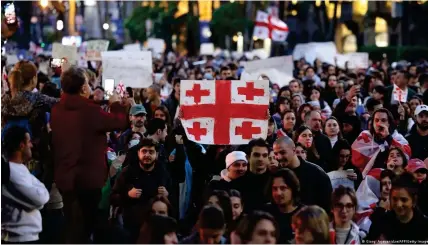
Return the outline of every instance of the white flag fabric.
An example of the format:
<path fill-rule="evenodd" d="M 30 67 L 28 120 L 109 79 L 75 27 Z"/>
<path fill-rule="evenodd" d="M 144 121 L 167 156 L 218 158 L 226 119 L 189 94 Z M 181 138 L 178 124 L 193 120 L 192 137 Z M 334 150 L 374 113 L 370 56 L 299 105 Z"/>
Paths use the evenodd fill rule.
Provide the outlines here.
<path fill-rule="evenodd" d="M 268 14 L 268 13 L 261 11 L 257 11 L 257 13 L 253 35 L 261 39 L 265 39 L 269 38 L 275 41 L 281 42 L 285 41 L 288 35 L 289 31 L 287 24 L 281 20 L 274 16 Z"/>

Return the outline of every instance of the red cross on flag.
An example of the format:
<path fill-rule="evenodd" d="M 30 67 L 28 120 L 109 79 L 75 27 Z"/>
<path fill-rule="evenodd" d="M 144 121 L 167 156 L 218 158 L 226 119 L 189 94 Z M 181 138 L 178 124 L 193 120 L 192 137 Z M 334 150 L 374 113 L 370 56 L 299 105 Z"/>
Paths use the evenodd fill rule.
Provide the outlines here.
<path fill-rule="evenodd" d="M 257 38 L 264 39 L 269 38 L 273 41 L 277 41 L 281 42 L 285 41 L 288 35 L 289 31 L 287 24 L 281 20 L 265 12 L 261 11 L 257 11 L 257 13 L 254 30 L 253 35 L 259 37 Z"/>
<path fill-rule="evenodd" d="M 180 95 L 181 122 L 189 139 L 195 142 L 203 144 L 229 145 L 247 144 L 252 138 L 266 138 L 267 134 L 268 122 L 267 117 L 269 101 L 269 85 L 268 81 L 233 81 L 227 80 L 195 81 L 187 80 L 181 82 Z"/>

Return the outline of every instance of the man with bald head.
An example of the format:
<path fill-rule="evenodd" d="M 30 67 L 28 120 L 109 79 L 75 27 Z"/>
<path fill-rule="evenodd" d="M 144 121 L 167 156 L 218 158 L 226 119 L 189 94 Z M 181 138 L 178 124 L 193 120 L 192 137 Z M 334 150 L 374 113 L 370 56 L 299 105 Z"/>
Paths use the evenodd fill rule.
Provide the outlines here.
<path fill-rule="evenodd" d="M 294 142 L 289 137 L 285 136 L 278 139 L 274 142 L 273 147 L 274 155 L 281 168 L 288 168 L 294 172 L 300 181 L 300 199 L 303 204 L 308 205 L 317 205 L 323 208 L 329 214 L 332 189 L 331 182 L 327 174 L 318 166 L 312 163 L 306 161 L 296 155 L 296 148 Z"/>

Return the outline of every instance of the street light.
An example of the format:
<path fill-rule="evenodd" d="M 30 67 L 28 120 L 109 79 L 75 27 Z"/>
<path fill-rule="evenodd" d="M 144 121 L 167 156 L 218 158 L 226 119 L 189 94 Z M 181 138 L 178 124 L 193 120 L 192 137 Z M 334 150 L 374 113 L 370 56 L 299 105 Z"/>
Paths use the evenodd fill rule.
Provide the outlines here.
<path fill-rule="evenodd" d="M 49 4 L 48 0 L 40 0 L 40 5 L 42 8 L 46 8 L 48 5 Z"/>
<path fill-rule="evenodd" d="M 108 23 L 104 23 L 103 25 L 103 29 L 106 30 L 108 30 L 110 26 L 109 25 Z"/>

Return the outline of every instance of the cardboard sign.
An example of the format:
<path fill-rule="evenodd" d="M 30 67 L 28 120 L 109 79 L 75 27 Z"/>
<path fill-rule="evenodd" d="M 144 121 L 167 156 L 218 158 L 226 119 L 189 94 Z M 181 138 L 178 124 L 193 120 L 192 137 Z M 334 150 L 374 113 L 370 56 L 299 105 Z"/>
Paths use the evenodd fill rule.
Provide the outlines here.
<path fill-rule="evenodd" d="M 101 56 L 101 52 L 106 51 L 108 50 L 109 42 L 108 40 L 90 40 L 92 41 L 87 41 L 86 52 L 86 60 L 99 61 L 103 60 L 102 59 Z"/>
<path fill-rule="evenodd" d="M 313 64 L 316 58 L 324 62 L 335 65 L 335 59 L 334 59 L 338 52 L 334 42 L 310 42 L 312 43 L 301 44 L 297 44 L 293 51 L 292 55 L 294 60 L 298 60 L 304 57 L 306 61 Z"/>
<path fill-rule="evenodd" d="M 155 54 L 160 54 L 164 53 L 166 46 L 165 41 L 161 39 L 153 38 L 149 38 L 147 41 L 147 48 L 152 50 Z"/>
<path fill-rule="evenodd" d="M 76 65 L 78 61 L 78 57 L 77 48 L 76 46 L 71 46 L 63 45 L 59 43 L 55 43 L 53 44 L 52 53 L 52 57 L 55 58 L 60 58 L 58 59 L 66 58 L 68 63 L 72 65 Z"/>
<path fill-rule="evenodd" d="M 269 85 L 268 81 L 217 81 L 213 80 L 195 81 L 186 80 L 181 82 L 180 95 L 180 106 L 182 113 L 181 122 L 189 139 L 195 142 L 203 144 L 228 145 L 236 145 L 247 144 L 251 139 L 260 137 L 265 139 L 267 136 L 268 122 L 268 118 L 267 114 L 269 102 Z"/>
<path fill-rule="evenodd" d="M 153 84 L 152 70 L 152 56 L 151 52 L 143 51 L 134 52 L 122 51 L 107 51 L 101 53 L 102 57 L 103 69 L 102 75 L 104 79 L 115 79 L 116 87 L 121 80 L 124 85 L 134 88 L 146 88 Z"/>
<path fill-rule="evenodd" d="M 281 57 L 277 57 L 260 60 L 257 60 L 244 63 L 244 70 L 241 76 L 241 80 L 257 80 L 261 75 L 265 75 L 269 78 L 271 82 L 279 85 L 280 87 L 288 85 L 289 82 L 294 79 L 293 76 L 293 62 L 291 56 L 283 56 Z"/>
<path fill-rule="evenodd" d="M 393 97 L 393 101 L 405 103 L 407 100 L 407 92 L 406 92 L 401 89 L 396 85 L 394 83 L 393 89 L 393 93 L 392 91 Z"/>
<path fill-rule="evenodd" d="M 213 43 L 204 43 L 200 45 L 200 55 L 213 55 L 215 50 L 214 45 Z"/>
<path fill-rule="evenodd" d="M 354 181 L 349 179 L 347 176 L 347 172 L 343 170 L 339 170 L 337 171 L 332 171 L 326 174 L 330 177 L 328 178 L 330 178 L 333 190 L 342 185 L 346 187 L 349 187 L 353 189 L 355 188 Z"/>

